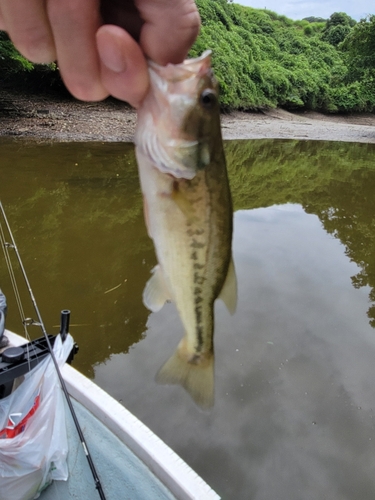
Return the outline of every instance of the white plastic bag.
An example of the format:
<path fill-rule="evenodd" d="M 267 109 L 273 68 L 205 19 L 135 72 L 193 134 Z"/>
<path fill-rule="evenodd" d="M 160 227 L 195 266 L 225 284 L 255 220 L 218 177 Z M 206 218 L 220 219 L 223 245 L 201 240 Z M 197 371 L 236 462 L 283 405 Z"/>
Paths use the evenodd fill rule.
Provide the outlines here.
<path fill-rule="evenodd" d="M 30 500 L 38 497 L 41 491 L 45 488 L 55 479 L 65 480 L 69 477 L 66 462 L 68 450 L 65 416 L 64 397 L 52 358 L 48 356 L 42 362 L 26 375 L 24 380 L 14 392 L 0 401 L 0 500 Z M 73 346 L 73 339 L 69 334 L 63 344 L 60 335 L 56 338 L 54 345 L 54 351 L 56 359 L 60 367 L 64 364 Z M 13 433 L 15 437 L 6 437 Z"/>

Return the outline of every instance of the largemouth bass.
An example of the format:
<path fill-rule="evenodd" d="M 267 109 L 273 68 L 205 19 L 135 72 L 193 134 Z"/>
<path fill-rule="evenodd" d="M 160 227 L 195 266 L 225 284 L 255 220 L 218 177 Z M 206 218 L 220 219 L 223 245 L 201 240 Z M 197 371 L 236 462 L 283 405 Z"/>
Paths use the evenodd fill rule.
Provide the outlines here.
<path fill-rule="evenodd" d="M 162 383 L 181 384 L 199 405 L 206 408 L 212 406 L 214 390 L 214 301 L 220 296 L 232 314 L 236 310 L 237 288 L 231 250 L 233 217 L 232 206 L 221 133 L 217 82 L 212 74 L 210 51 L 206 51 L 200 58 L 186 60 L 182 64 L 162 66 L 149 62 L 150 89 L 138 112 L 138 120 L 135 138 L 137 159 L 144 202 L 145 219 L 149 235 L 153 240 L 158 262 L 143 294 L 144 305 L 154 312 L 159 311 L 166 301 L 174 301 L 185 329 L 185 334 L 176 351 L 158 373 L 157 380 Z"/>

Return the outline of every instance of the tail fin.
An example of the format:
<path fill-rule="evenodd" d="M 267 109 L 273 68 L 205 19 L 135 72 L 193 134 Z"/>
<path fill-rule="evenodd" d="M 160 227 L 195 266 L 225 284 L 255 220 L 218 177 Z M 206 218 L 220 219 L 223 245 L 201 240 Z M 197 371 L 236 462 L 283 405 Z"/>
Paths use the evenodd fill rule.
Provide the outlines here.
<path fill-rule="evenodd" d="M 214 403 L 214 357 L 213 353 L 201 355 L 192 355 L 187 353 L 184 347 L 184 338 L 175 352 L 162 367 L 159 371 L 156 377 L 157 382 L 163 384 L 179 384 L 188 392 L 196 403 L 203 409 L 208 409 L 212 407 Z"/>

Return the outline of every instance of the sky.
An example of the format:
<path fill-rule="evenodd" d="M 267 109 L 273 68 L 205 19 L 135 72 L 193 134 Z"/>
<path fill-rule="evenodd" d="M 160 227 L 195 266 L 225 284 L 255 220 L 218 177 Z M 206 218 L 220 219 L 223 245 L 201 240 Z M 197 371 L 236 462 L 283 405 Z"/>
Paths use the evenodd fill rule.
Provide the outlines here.
<path fill-rule="evenodd" d="M 329 18 L 332 13 L 337 12 L 345 12 L 357 21 L 369 14 L 375 14 L 375 7 L 372 0 L 286 0 L 282 1 L 278 0 L 234 0 L 235 3 L 261 9 L 266 8 L 275 12 L 281 15 L 285 15 L 292 19 L 300 19 L 311 16 Z"/>

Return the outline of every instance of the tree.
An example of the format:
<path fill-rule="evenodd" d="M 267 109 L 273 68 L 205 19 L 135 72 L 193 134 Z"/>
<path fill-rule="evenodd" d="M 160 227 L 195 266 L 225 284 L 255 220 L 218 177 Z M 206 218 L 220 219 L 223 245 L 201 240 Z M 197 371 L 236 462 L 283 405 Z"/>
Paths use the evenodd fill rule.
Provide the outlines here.
<path fill-rule="evenodd" d="M 322 34 L 322 40 L 326 41 L 332 45 L 337 47 L 341 42 L 343 42 L 350 32 L 351 32 L 352 28 L 357 22 L 345 13 L 341 12 L 334 12 L 330 17 L 327 22 Z"/>
<path fill-rule="evenodd" d="M 322 22 L 327 22 L 327 20 L 323 18 L 319 17 L 310 16 L 302 19 L 305 21 L 308 21 L 309 23 Z"/>
<path fill-rule="evenodd" d="M 341 48 L 346 51 L 350 62 L 350 66 L 354 67 L 356 71 L 360 73 L 360 77 L 367 70 L 374 73 L 375 67 L 375 15 L 371 15 L 357 23 L 351 32 L 345 40 Z"/>
<path fill-rule="evenodd" d="M 332 14 L 327 22 L 327 29 L 328 29 L 334 26 L 341 25 L 348 25 L 352 28 L 356 23 L 356 21 L 347 14 L 343 12 L 336 12 Z"/>

